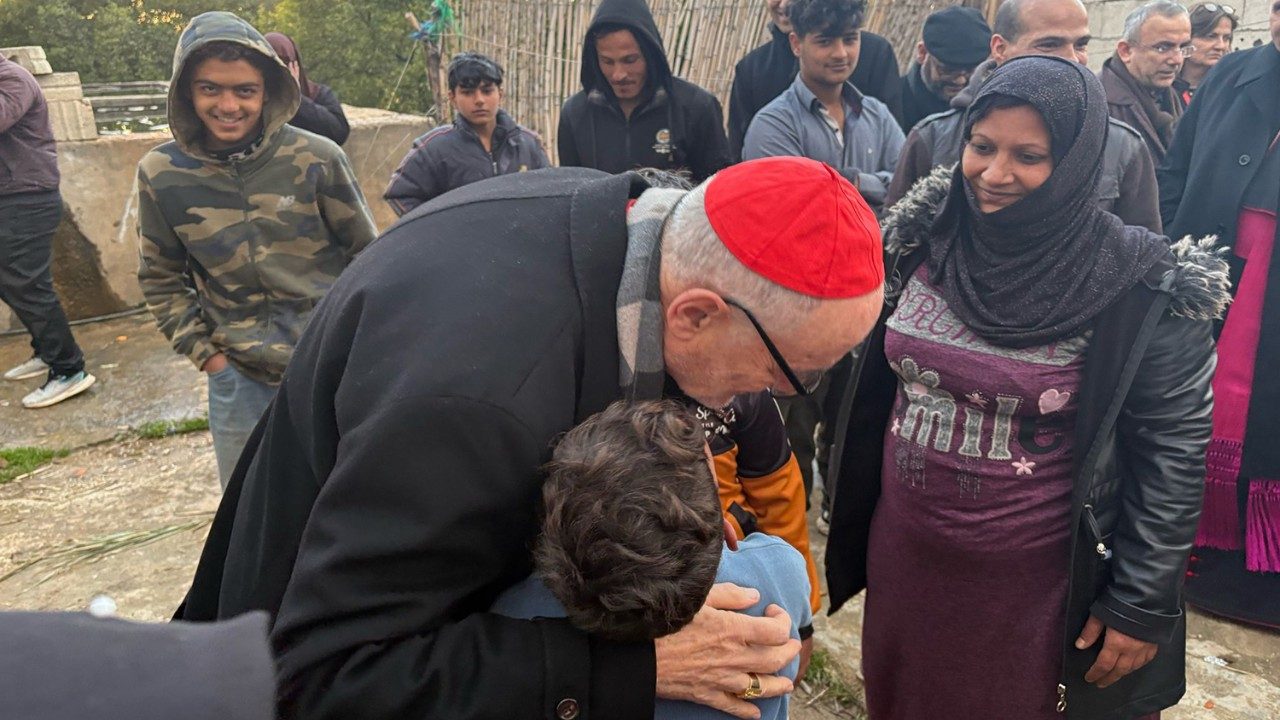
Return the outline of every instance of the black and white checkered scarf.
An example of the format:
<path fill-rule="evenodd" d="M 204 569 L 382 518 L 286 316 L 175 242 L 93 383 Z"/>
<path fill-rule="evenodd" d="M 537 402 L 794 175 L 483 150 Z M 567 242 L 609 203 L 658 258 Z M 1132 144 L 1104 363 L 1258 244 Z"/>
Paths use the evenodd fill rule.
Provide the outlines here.
<path fill-rule="evenodd" d="M 663 228 L 680 200 L 686 195 L 686 190 L 653 188 L 644 192 L 629 211 L 627 219 L 628 245 L 617 300 L 617 333 L 620 358 L 619 379 L 624 398 L 629 401 L 661 398 L 665 379 L 663 351 L 663 311 L 660 295 L 661 240 Z"/>

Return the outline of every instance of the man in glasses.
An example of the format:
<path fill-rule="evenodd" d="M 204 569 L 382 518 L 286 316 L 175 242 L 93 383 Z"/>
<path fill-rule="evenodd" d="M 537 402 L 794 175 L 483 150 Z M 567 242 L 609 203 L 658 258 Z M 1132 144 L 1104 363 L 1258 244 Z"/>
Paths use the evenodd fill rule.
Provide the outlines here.
<path fill-rule="evenodd" d="M 1185 7 L 1169 0 L 1154 0 L 1137 8 L 1126 18 L 1123 35 L 1113 56 L 1104 62 L 1100 77 L 1106 92 L 1110 116 L 1139 130 L 1157 166 L 1162 161 L 1172 140 L 1176 124 L 1184 109 L 1173 87 L 1186 57 L 1194 52 L 1189 14 Z"/>
<path fill-rule="evenodd" d="M 921 40 L 916 47 L 914 60 L 902 80 L 903 106 L 902 129 L 908 133 L 917 122 L 928 116 L 949 110 L 951 100 L 966 87 L 975 68 L 988 58 L 991 30 L 981 13 L 977 9 L 961 6 L 951 6 L 933 13 L 924 22 Z"/>
<path fill-rule="evenodd" d="M 564 620 L 519 620 L 490 614 L 493 598 L 531 572 L 530 548 L 539 530 L 538 500 L 553 439 L 614 401 L 686 396 L 711 409 L 763 390 L 795 395 L 865 338 L 882 309 L 883 247 L 875 216 L 847 179 L 818 162 L 788 156 L 732 165 L 691 191 L 656 187 L 642 175 L 566 167 L 502 176 L 461 187 L 412 213 L 374 242 L 314 312 L 271 407 L 257 427 L 226 493 L 179 618 L 207 621 L 261 608 L 271 613 L 283 718 L 408 717 L 652 719 L 655 697 L 697 702 L 746 719 L 758 712 L 746 698 L 782 696 L 793 684 L 775 673 L 800 652 L 785 611 L 771 607 L 762 618 L 732 612 L 755 604 L 759 592 L 727 585 L 716 586 L 691 624 L 657 641 L 617 642 L 575 629 Z"/>

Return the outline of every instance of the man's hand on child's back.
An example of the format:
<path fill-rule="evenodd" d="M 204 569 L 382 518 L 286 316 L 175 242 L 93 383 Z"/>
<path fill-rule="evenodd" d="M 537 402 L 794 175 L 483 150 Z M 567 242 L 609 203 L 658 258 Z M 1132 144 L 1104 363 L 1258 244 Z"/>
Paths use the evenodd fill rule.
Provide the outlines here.
<path fill-rule="evenodd" d="M 752 685 L 750 673 L 758 674 L 762 697 L 776 697 L 792 691 L 792 681 L 775 675 L 800 652 L 800 641 L 790 638 L 791 618 L 777 604 L 767 607 L 764 617 L 753 617 L 738 612 L 759 602 L 759 592 L 724 582 L 713 586 L 707 601 L 691 623 L 679 631 L 655 641 L 658 698 L 694 701 L 747 720 L 759 718 L 759 708 L 738 696 Z"/>

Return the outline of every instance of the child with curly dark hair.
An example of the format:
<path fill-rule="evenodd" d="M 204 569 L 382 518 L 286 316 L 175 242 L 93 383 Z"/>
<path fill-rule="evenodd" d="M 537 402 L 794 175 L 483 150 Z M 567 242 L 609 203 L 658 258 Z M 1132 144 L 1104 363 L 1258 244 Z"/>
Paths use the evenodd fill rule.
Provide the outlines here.
<path fill-rule="evenodd" d="M 761 601 L 744 612 L 760 617 L 771 603 L 779 605 L 792 617 L 792 637 L 799 638 L 798 628 L 810 623 L 809 583 L 803 557 L 784 540 L 756 533 L 728 548 L 711 461 L 701 425 L 689 409 L 673 402 L 618 403 L 590 418 L 566 434 L 555 449 L 543 490 L 545 510 L 543 529 L 534 553 L 535 573 L 500 595 L 492 612 L 517 618 L 568 617 L 577 627 L 613 640 L 651 639 L 673 633 L 691 621 L 716 582 L 729 582 L 759 590 Z M 692 703 L 658 700 L 656 718 L 724 718 L 726 713 Z M 757 700 L 763 718 L 786 718 L 786 696 Z M 794 679 L 799 663 L 796 659 L 778 674 Z M 742 697 L 751 698 L 750 686 Z"/>

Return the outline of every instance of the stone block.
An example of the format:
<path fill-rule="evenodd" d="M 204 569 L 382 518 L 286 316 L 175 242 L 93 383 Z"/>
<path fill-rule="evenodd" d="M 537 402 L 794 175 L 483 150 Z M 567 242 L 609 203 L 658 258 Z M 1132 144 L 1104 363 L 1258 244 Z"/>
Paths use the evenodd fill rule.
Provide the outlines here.
<path fill-rule="evenodd" d="M 62 100 L 48 102 L 49 116 L 55 140 L 60 141 L 89 140 L 98 137 L 91 104 L 85 98 L 77 100 Z"/>
<path fill-rule="evenodd" d="M 38 84 L 47 91 L 51 88 L 76 87 L 81 87 L 81 82 L 78 72 L 54 72 L 37 78 Z"/>
<path fill-rule="evenodd" d="M 24 46 L 9 48 L 0 48 L 0 54 L 9 59 L 21 65 L 34 75 L 46 75 L 52 73 L 52 69 L 48 62 L 43 48 L 39 46 Z"/>
<path fill-rule="evenodd" d="M 84 98 L 81 86 L 77 85 L 75 86 L 67 86 L 61 87 L 43 88 L 43 93 L 48 103 L 64 101 L 75 101 Z"/>

